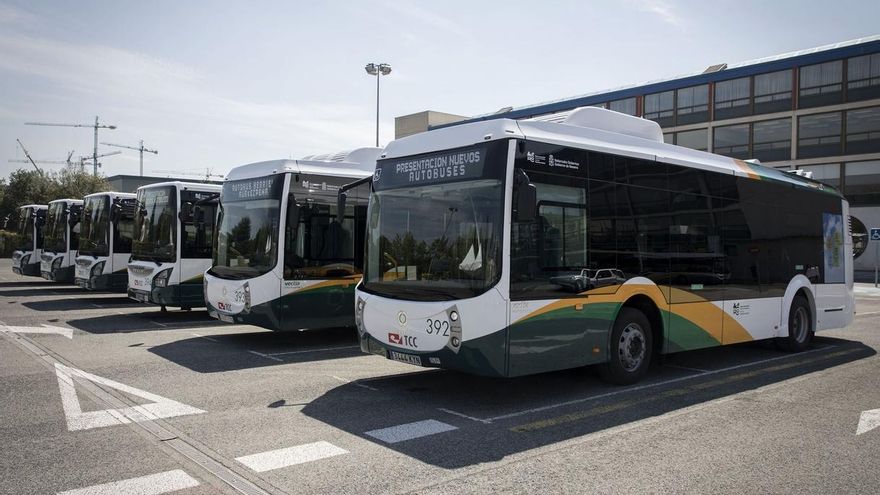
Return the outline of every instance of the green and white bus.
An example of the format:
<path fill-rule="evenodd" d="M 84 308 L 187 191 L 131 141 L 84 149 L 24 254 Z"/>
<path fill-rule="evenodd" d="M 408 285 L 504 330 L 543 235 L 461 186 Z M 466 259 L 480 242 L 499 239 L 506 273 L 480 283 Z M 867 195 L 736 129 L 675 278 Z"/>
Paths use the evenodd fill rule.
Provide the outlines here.
<path fill-rule="evenodd" d="M 131 251 L 135 205 L 135 194 L 115 192 L 102 192 L 85 196 L 80 226 L 80 240 L 78 256 L 76 258 L 75 277 L 74 281 L 77 286 L 90 290 L 126 292 L 128 283 L 127 266 Z"/>
<path fill-rule="evenodd" d="M 814 331 L 847 326 L 854 316 L 852 249 L 847 202 L 836 190 L 810 179 L 755 164 L 663 143 L 661 128 L 654 122 L 596 108 L 583 108 L 569 113 L 564 122 L 493 120 L 442 128 L 391 142 L 377 162 L 369 205 L 364 276 L 356 291 L 356 319 L 362 350 L 406 363 L 508 377 L 597 364 L 605 380 L 629 384 L 641 378 L 659 354 L 762 339 L 776 339 L 784 347 L 795 351 L 807 348 Z"/>
<path fill-rule="evenodd" d="M 222 188 L 213 254 L 213 265 L 205 274 L 205 297 L 210 315 L 222 321 L 255 325 L 273 330 L 296 330 L 354 326 L 354 287 L 362 274 L 364 233 L 368 185 L 348 191 L 349 203 L 341 212 L 337 207 L 337 193 L 343 185 L 373 175 L 378 148 L 361 148 L 349 152 L 307 157 L 300 160 L 277 160 L 240 166 L 230 171 Z"/>
<path fill-rule="evenodd" d="M 79 222 L 82 210 L 83 201 L 76 199 L 60 199 L 49 202 L 46 224 L 44 228 L 44 248 L 41 258 L 41 276 L 47 280 L 68 283 L 73 282 L 75 262 L 78 250 L 80 229 Z"/>
<path fill-rule="evenodd" d="M 136 301 L 186 309 L 205 306 L 203 284 L 203 274 L 211 265 L 212 242 L 216 218 L 216 211 L 221 189 L 218 185 L 172 181 L 146 185 L 138 188 L 134 224 L 131 258 L 128 264 L 128 296 Z"/>
<path fill-rule="evenodd" d="M 12 269 L 15 274 L 30 276 L 40 276 L 41 257 L 44 242 L 43 233 L 43 227 L 45 223 L 47 209 L 46 205 L 31 204 L 19 207 L 19 213 L 17 227 L 17 244 L 12 255 Z"/>

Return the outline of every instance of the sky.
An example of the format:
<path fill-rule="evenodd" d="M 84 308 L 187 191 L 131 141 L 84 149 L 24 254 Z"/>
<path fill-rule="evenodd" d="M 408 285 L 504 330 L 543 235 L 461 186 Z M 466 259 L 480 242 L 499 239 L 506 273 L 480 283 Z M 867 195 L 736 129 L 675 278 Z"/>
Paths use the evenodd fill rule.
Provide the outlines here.
<path fill-rule="evenodd" d="M 92 154 L 93 133 L 90 128 L 26 126 L 24 122 L 93 123 L 96 116 L 116 130 L 99 130 L 99 141 L 136 146 L 141 139 L 159 155 L 144 154 L 145 175 L 225 173 L 235 166 L 258 161 L 340 151 L 375 144 L 376 80 L 363 70 L 367 62 L 390 63 L 393 72 L 380 80 L 380 145 L 393 139 L 394 117 L 429 110 L 470 116 L 701 71 L 716 63 L 735 63 L 880 34 L 880 2 L 874 0 L 833 2 L 752 0 L 677 1 L 673 0 L 567 1 L 432 1 L 376 0 L 320 2 L 308 1 L 88 1 L 0 0 L 0 178 L 25 165 L 6 161 L 25 158 L 15 139 L 20 138 L 35 159 L 55 160 Z M 100 145 L 99 152 L 124 151 L 101 159 L 105 175 L 138 174 L 138 152 Z M 63 165 L 43 164 L 46 170 L 59 170 Z"/>

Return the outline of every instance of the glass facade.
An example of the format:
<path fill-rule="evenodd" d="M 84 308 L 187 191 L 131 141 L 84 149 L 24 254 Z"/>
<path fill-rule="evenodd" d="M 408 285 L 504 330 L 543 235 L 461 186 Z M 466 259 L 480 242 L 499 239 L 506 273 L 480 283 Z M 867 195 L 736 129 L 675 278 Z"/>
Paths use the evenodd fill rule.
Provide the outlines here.
<path fill-rule="evenodd" d="M 798 158 L 808 158 L 841 155 L 841 143 L 842 121 L 840 112 L 803 116 L 798 119 Z"/>
<path fill-rule="evenodd" d="M 799 77 L 799 104 L 800 108 L 815 107 L 839 103 L 843 102 L 843 60 L 838 60 L 824 63 L 801 67 Z"/>
<path fill-rule="evenodd" d="M 675 133 L 675 144 L 685 147 L 697 150 L 706 151 L 708 150 L 708 129 L 697 129 L 690 131 L 684 131 Z"/>
<path fill-rule="evenodd" d="M 630 115 L 637 115 L 636 97 L 626 99 L 611 101 L 608 105 L 608 109 L 622 113 Z"/>
<path fill-rule="evenodd" d="M 754 113 L 757 114 L 792 110 L 792 72 L 788 70 L 763 74 L 754 76 Z"/>
<path fill-rule="evenodd" d="M 714 139 L 713 148 L 715 153 L 741 159 L 749 159 L 750 124 L 741 124 L 732 126 L 716 127 L 714 131 Z"/>
<path fill-rule="evenodd" d="M 750 78 L 741 78 L 727 81 L 722 81 L 715 84 L 715 101 L 714 105 L 715 119 L 716 120 L 746 116 L 751 113 L 751 83 Z"/>
<path fill-rule="evenodd" d="M 846 154 L 856 154 L 880 152 L 880 106 L 871 108 L 856 110 L 851 110 L 846 112 L 846 130 L 845 149 Z"/>
<path fill-rule="evenodd" d="M 752 146 L 751 157 L 756 158 L 764 162 L 787 160 L 791 159 L 791 119 L 786 118 L 759 122 L 752 124 Z"/>
<path fill-rule="evenodd" d="M 880 98 L 880 53 L 847 59 L 847 101 L 858 101 L 867 99 Z"/>
<path fill-rule="evenodd" d="M 662 127 L 673 126 L 675 122 L 674 115 L 674 91 L 668 91 L 666 92 L 658 93 L 646 95 L 644 101 L 645 108 L 644 114 L 644 118 L 656 121 Z"/>
<path fill-rule="evenodd" d="M 677 125 L 683 125 L 704 122 L 708 121 L 709 117 L 708 104 L 708 85 L 703 85 L 679 89 L 676 92 L 675 118 Z"/>

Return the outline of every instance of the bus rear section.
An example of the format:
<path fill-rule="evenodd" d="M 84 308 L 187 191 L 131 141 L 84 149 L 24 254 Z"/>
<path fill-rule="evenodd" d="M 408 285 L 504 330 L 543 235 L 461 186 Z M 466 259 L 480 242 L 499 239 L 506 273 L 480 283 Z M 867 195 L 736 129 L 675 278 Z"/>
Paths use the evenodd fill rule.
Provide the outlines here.
<path fill-rule="evenodd" d="M 595 364 L 609 382 L 632 383 L 641 379 L 658 355 L 770 338 L 791 351 L 807 350 L 814 332 L 849 325 L 854 315 L 851 238 L 847 203 L 836 190 L 818 182 L 755 164 L 665 144 L 657 124 L 597 108 L 572 113 L 567 123 L 496 120 L 445 128 L 391 142 L 377 165 L 370 200 L 364 279 L 356 291 L 356 320 L 363 350 L 406 363 L 495 376 L 517 376 Z"/>
<path fill-rule="evenodd" d="M 137 192 L 131 260 L 128 265 L 128 296 L 136 301 L 186 309 L 205 306 L 203 283 L 203 273 L 211 266 L 211 249 L 213 233 L 216 223 L 216 211 L 221 187 L 217 185 L 179 182 L 175 181 L 142 186 Z"/>
<path fill-rule="evenodd" d="M 41 257 L 44 242 L 43 235 L 43 227 L 45 223 L 47 209 L 47 205 L 27 205 L 19 208 L 16 242 L 16 248 L 12 255 L 12 269 L 15 274 L 29 276 L 40 276 Z"/>
<path fill-rule="evenodd" d="M 74 283 L 79 287 L 89 290 L 119 292 L 126 292 L 128 283 L 127 265 L 131 252 L 135 198 L 135 193 L 104 192 L 85 196 L 83 202 L 83 210 L 80 227 L 80 244 L 76 262 Z"/>
<path fill-rule="evenodd" d="M 70 283 L 74 281 L 75 260 L 78 252 L 79 234 L 80 229 L 79 220 L 82 210 L 83 201 L 75 199 L 62 199 L 49 202 L 46 225 L 44 231 L 44 251 L 41 257 L 41 274 L 44 279 L 64 283 Z"/>
<path fill-rule="evenodd" d="M 379 148 L 362 148 L 351 152 L 245 165 L 232 170 L 224 183 L 220 201 L 213 265 L 205 274 L 205 292 L 209 314 L 221 321 L 250 324 L 273 330 L 298 330 L 354 326 L 354 287 L 362 274 L 363 256 L 362 252 L 367 198 L 366 187 L 351 192 L 348 204 L 340 211 L 337 202 L 337 191 L 346 184 L 372 175 Z"/>

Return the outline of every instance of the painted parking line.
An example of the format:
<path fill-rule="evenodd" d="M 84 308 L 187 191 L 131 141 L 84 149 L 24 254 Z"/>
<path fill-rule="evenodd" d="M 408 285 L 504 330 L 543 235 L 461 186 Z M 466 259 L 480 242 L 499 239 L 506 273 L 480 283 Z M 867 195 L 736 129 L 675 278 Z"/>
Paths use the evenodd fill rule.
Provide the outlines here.
<path fill-rule="evenodd" d="M 321 352 L 348 349 L 360 348 L 360 345 L 351 345 L 347 346 L 340 346 L 321 348 L 315 348 L 292 351 L 269 353 L 267 355 L 275 356 L 279 356 L 293 354 L 299 354 L 315 352 Z"/>
<path fill-rule="evenodd" d="M 249 353 L 265 358 L 278 362 L 283 362 L 283 360 L 272 356 L 270 355 L 258 352 L 259 351 L 248 350 Z"/>
<path fill-rule="evenodd" d="M 217 343 L 219 341 L 211 337 L 206 336 L 196 333 L 190 333 L 194 336 L 213 342 Z"/>
<path fill-rule="evenodd" d="M 436 420 L 430 419 L 391 427 L 368 431 L 365 434 L 386 443 L 392 444 L 423 437 L 450 431 L 457 430 L 457 427 Z"/>
<path fill-rule="evenodd" d="M 319 460 L 349 453 L 350 452 L 325 441 L 317 442 L 239 457 L 235 459 L 255 472 L 263 472 Z"/>
<path fill-rule="evenodd" d="M 140 477 L 61 492 L 57 495 L 157 495 L 199 486 L 199 482 L 180 469 Z"/>

